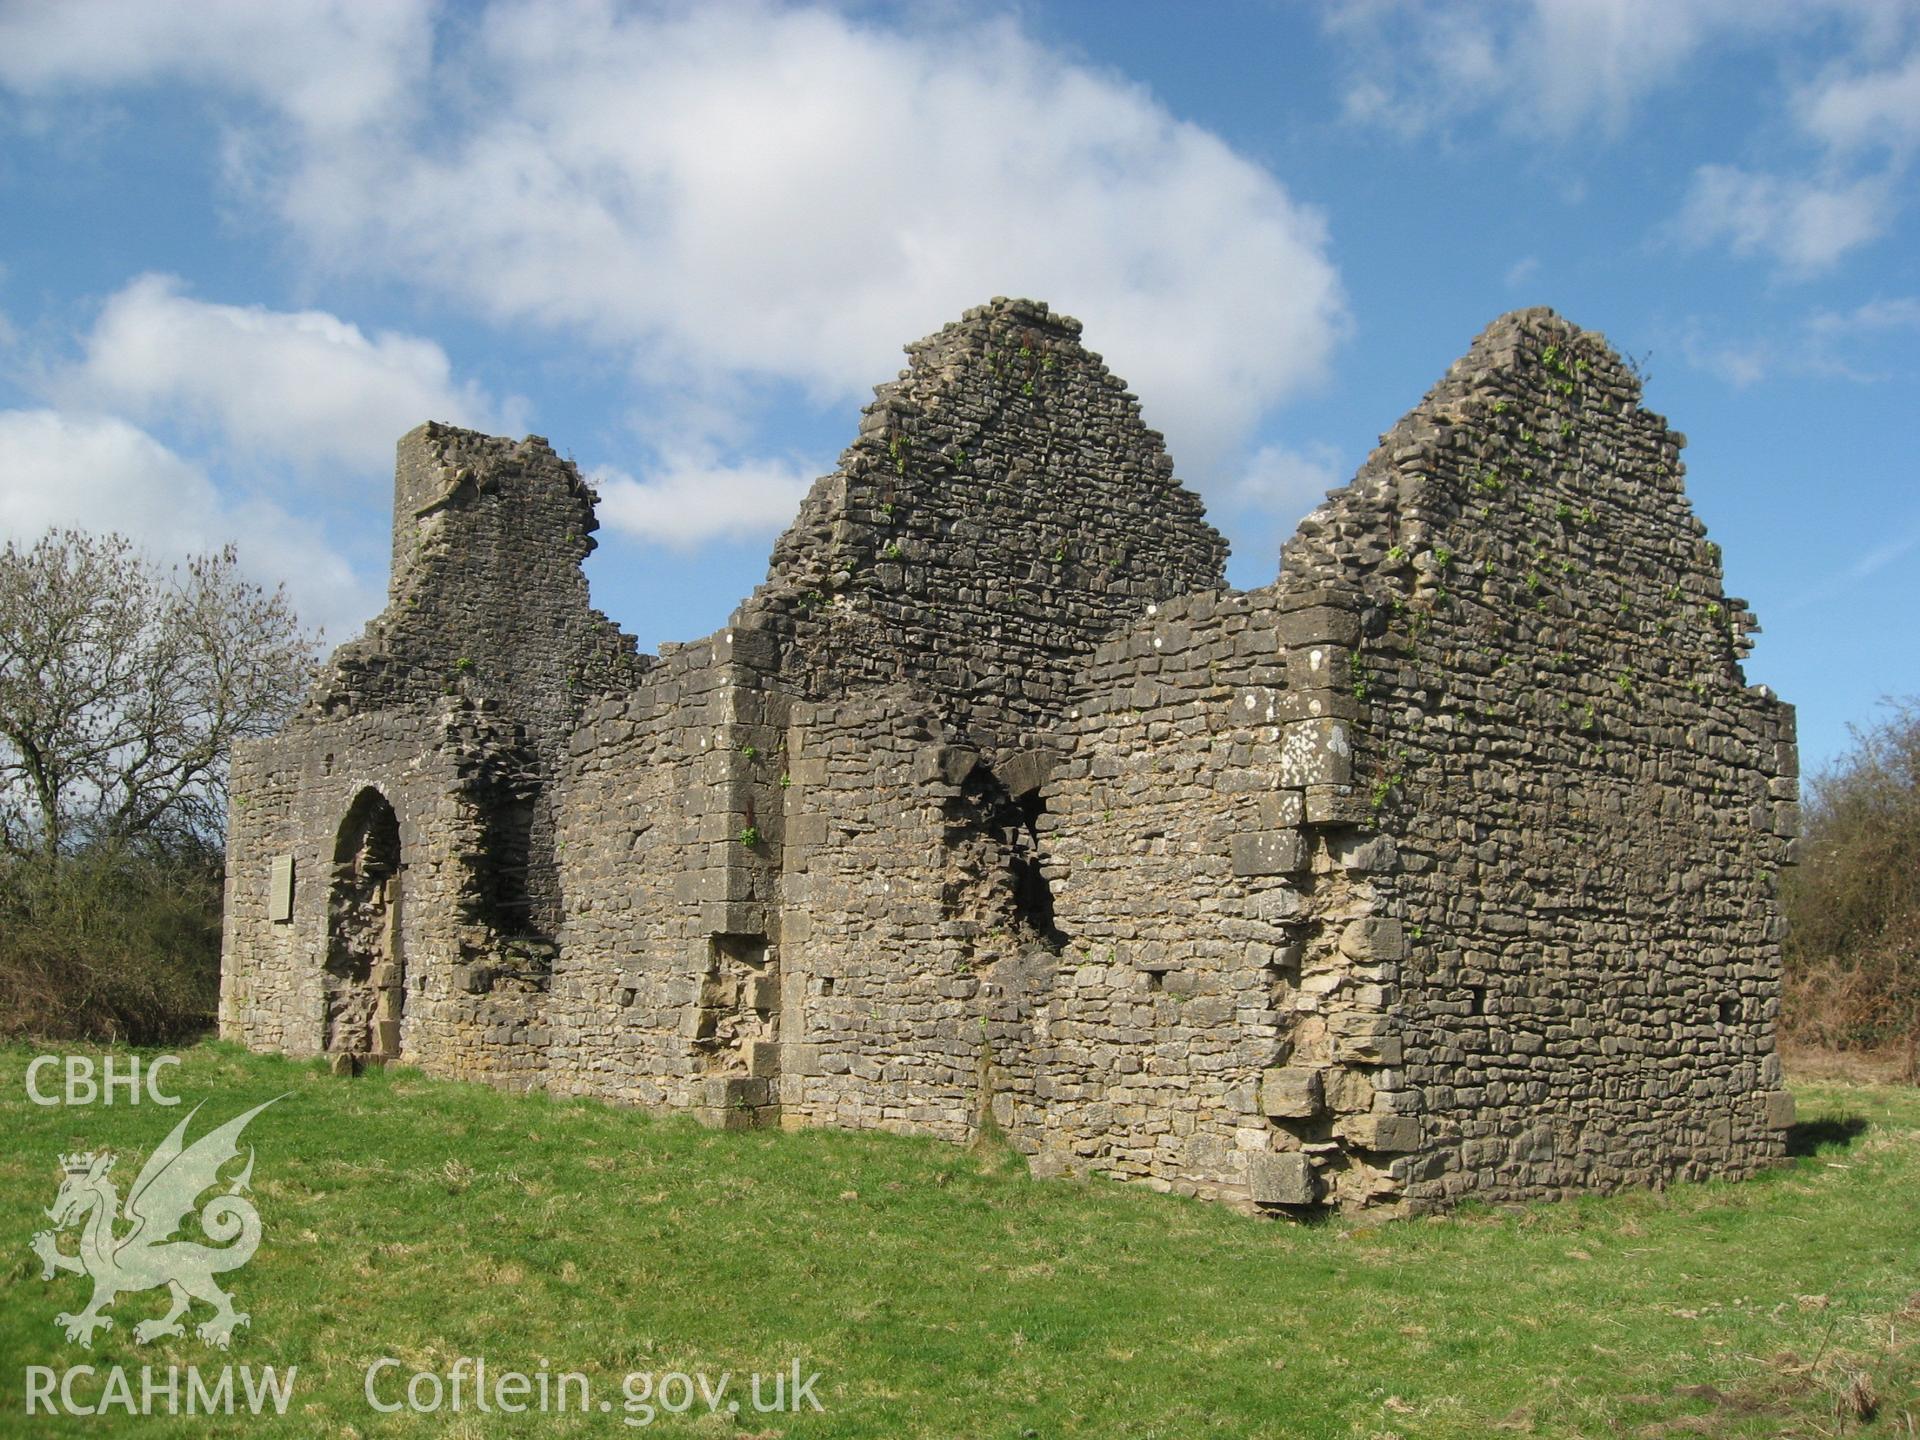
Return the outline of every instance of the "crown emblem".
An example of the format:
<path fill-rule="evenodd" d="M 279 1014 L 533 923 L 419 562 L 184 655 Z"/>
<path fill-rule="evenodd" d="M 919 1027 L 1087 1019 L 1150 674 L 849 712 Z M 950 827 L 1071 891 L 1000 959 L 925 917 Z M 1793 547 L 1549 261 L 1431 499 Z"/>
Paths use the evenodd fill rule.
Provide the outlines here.
<path fill-rule="evenodd" d="M 89 1173 L 98 1157 L 95 1152 L 77 1152 L 60 1155 L 60 1163 L 63 1171 L 70 1176 L 84 1175 Z M 106 1168 L 110 1169 L 114 1159 L 109 1155 Z"/>

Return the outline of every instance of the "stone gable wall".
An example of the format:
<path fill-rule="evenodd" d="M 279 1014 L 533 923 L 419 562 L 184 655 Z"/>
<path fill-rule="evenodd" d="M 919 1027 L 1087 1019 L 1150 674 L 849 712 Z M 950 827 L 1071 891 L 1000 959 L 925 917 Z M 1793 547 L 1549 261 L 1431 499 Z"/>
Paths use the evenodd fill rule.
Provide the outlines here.
<path fill-rule="evenodd" d="M 820 699 L 877 684 L 911 683 L 938 697 L 956 733 L 988 748 L 1012 747 L 1060 716 L 1076 661 L 1147 602 L 1222 584 L 1226 542 L 1204 519 L 1200 500 L 1176 481 L 1160 435 L 1143 424 L 1137 399 L 1079 339 L 1080 323 L 1031 302 L 997 300 L 909 348 L 910 366 L 877 392 L 838 470 L 818 481 L 774 550 L 768 579 L 734 616 L 735 628 L 764 628 L 779 641 L 782 668 L 796 694 Z"/>
<path fill-rule="evenodd" d="M 1331 576 L 1361 587 L 1369 606 L 1364 644 L 1334 660 L 1351 666 L 1373 719 L 1360 730 L 1354 771 L 1374 828 L 1397 843 L 1399 863 L 1382 908 L 1401 922 L 1407 949 L 1396 1019 L 1409 1089 L 1419 1096 L 1423 1154 L 1403 1165 L 1407 1195 L 1425 1203 L 1746 1173 L 1781 1156 L 1790 1109 L 1775 1052 L 1782 928 L 1775 890 L 1798 823 L 1793 710 L 1745 683 L 1739 665 L 1754 624 L 1742 601 L 1725 596 L 1718 553 L 1684 499 L 1679 436 L 1640 405 L 1640 384 L 1601 338 L 1537 309 L 1497 321 L 1283 551 L 1282 574 L 1303 582 Z"/>

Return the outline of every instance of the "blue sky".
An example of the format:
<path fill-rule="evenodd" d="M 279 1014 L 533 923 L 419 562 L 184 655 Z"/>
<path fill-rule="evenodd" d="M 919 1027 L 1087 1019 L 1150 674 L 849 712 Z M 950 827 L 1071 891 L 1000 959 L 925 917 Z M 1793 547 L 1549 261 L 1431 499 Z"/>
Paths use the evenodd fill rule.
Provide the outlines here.
<path fill-rule="evenodd" d="M 1084 320 L 1087 342 L 1128 379 L 1233 546 L 1236 584 L 1271 580 L 1281 539 L 1500 312 L 1545 303 L 1644 361 L 1649 403 L 1689 436 L 1689 493 L 1765 628 L 1747 674 L 1798 704 L 1807 765 L 1832 759 L 1882 698 L 1918 692 L 1920 276 L 1920 7 L 1869 0 L 1573 0 L 1464 4 L 651 5 L 200 0 L 0 0 L 0 538 L 30 538 L 54 523 L 120 529 L 168 557 L 226 542 L 341 641 L 377 609 L 384 590 L 392 442 L 426 417 L 549 438 L 603 489 L 601 549 L 589 563 L 597 602 L 647 646 L 708 634 L 763 575 L 770 541 L 855 431 L 859 404 L 902 364 L 899 347 L 994 294 L 1032 295 Z"/>

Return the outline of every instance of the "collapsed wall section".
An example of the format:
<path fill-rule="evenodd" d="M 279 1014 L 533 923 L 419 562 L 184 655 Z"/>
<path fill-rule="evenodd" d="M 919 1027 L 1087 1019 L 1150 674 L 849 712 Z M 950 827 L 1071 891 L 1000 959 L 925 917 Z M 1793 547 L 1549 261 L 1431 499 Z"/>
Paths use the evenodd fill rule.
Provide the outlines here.
<path fill-rule="evenodd" d="M 1412 1108 L 1393 1033 L 1400 936 L 1380 914 L 1373 872 L 1392 860 L 1392 845 L 1365 834 L 1366 808 L 1353 783 L 1351 754 L 1366 717 L 1342 658 L 1359 634 L 1358 598 L 1341 588 L 1282 587 L 1242 594 L 1203 594 L 1152 607 L 1133 628 L 1095 650 L 1064 733 L 1065 757 L 1045 791 L 1047 868 L 1066 948 L 1034 1040 L 1035 1094 L 1016 1111 L 1041 1173 L 1097 1172 L 1245 1206 L 1304 1212 L 1323 1204 L 1392 1204 L 1399 1195 L 1398 1158 L 1413 1145 Z"/>
<path fill-rule="evenodd" d="M 1421 1152 L 1401 1166 L 1407 1197 L 1421 1204 L 1746 1173 L 1781 1156 L 1791 1111 L 1775 1051 L 1782 927 L 1775 889 L 1797 825 L 1793 711 L 1741 675 L 1753 617 L 1724 593 L 1719 556 L 1684 498 L 1679 436 L 1642 407 L 1638 380 L 1602 340 L 1542 309 L 1499 319 L 1284 549 L 1282 580 L 1307 586 L 1334 577 L 1361 588 L 1368 604 L 1367 638 L 1349 662 L 1372 716 L 1356 747 L 1357 782 L 1369 796 L 1370 821 L 1399 851 L 1383 905 L 1406 937 L 1398 1015 L 1406 1085 L 1421 1097 Z"/>

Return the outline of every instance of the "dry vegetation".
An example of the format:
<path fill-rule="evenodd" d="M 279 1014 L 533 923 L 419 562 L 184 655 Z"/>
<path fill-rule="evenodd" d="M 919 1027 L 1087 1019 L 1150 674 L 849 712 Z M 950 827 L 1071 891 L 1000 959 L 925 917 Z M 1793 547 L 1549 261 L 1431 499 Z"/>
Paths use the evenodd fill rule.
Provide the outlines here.
<path fill-rule="evenodd" d="M 1783 1037 L 1796 1050 L 1852 1055 L 1884 1066 L 1909 1083 L 1920 1080 L 1920 926 L 1920 710 L 1911 701 L 1895 707 L 1889 719 L 1857 733 L 1855 747 L 1836 766 L 1805 781 L 1805 827 L 1798 868 L 1786 877 L 1783 895 L 1789 926 Z"/>
<path fill-rule="evenodd" d="M 218 853 L 182 845 L 136 851 L 95 848 L 50 860 L 40 857 L 0 857 L 0 1039 L 39 1037 L 161 1045 L 193 1036 L 212 1025 L 217 997 L 220 937 L 221 877 Z"/>

